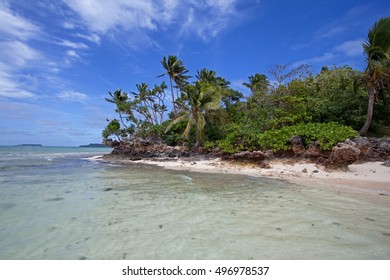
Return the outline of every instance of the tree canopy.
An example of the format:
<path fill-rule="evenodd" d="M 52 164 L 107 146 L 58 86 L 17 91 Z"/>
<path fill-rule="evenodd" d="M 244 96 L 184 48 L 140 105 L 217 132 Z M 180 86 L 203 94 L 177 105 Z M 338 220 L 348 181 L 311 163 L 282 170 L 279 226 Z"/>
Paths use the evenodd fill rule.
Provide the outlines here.
<path fill-rule="evenodd" d="M 367 40 L 362 47 L 366 57 L 367 68 L 363 73 L 348 66 L 334 67 L 323 67 L 319 73 L 313 73 L 308 65 L 293 67 L 289 64 L 272 66 L 268 73 L 253 73 L 243 85 L 250 89 L 250 94 L 246 96 L 232 87 L 229 81 L 219 76 L 216 71 L 204 68 L 197 71 L 194 77 L 188 75 L 189 71 L 178 57 L 171 55 L 162 59 L 160 63 L 166 72 L 158 77 L 167 76 L 170 87 L 163 82 L 152 87 L 145 83 L 136 84 L 136 91 L 128 93 L 119 89 L 109 94 L 108 102 L 114 104 L 118 119 L 110 120 L 103 132 L 103 138 L 107 139 L 113 136 L 119 139 L 136 135 L 144 137 L 154 135 L 172 145 L 182 144 L 198 148 L 202 146 L 206 149 L 219 148 L 226 152 L 232 152 L 270 148 L 276 150 L 283 150 L 291 134 L 299 134 L 307 141 L 318 141 L 323 149 L 327 149 L 342 138 L 355 136 L 360 128 L 360 134 L 370 133 L 390 136 L 390 96 L 389 92 L 390 78 L 390 18 L 384 18 L 375 23 L 369 31 Z"/>

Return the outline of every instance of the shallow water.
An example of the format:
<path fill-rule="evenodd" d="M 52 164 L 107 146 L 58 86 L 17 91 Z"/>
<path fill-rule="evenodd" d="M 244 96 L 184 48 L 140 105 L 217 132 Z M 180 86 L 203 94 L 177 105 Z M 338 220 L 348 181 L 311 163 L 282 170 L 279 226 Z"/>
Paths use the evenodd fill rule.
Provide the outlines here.
<path fill-rule="evenodd" d="M 308 188 L 282 181 L 225 174 L 205 174 L 165 170 L 161 168 L 134 164 L 118 165 L 84 159 L 103 152 L 98 149 L 31 148 L 27 149 L 0 148 L 0 259 L 390 259 L 390 197 L 381 197 L 381 203 L 358 196 L 346 195 L 324 188 Z"/>

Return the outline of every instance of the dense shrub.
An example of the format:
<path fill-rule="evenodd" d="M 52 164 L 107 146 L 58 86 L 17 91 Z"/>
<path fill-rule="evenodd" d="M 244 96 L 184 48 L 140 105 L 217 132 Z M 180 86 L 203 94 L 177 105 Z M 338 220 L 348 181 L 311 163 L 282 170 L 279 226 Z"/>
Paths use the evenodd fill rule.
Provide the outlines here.
<path fill-rule="evenodd" d="M 299 136 L 307 146 L 310 142 L 318 141 L 320 145 L 321 151 L 330 150 L 334 145 L 351 137 L 358 136 L 357 132 L 350 127 L 337 124 L 338 123 L 312 123 L 306 124 L 302 123 L 294 126 L 287 126 L 277 130 L 270 130 L 258 135 L 258 144 L 261 149 L 270 149 L 274 151 L 284 151 L 290 149 L 289 141 L 294 136 Z"/>

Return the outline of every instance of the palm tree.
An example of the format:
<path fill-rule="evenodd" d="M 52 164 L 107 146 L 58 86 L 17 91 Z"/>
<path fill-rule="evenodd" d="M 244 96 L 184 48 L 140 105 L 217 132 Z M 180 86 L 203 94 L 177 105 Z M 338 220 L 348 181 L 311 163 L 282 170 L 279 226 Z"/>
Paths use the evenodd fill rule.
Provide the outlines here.
<path fill-rule="evenodd" d="M 104 99 L 108 102 L 116 105 L 116 107 L 115 111 L 119 114 L 120 120 L 122 124 L 125 128 L 129 127 L 124 123 L 123 118 L 123 113 L 130 115 L 131 113 L 130 107 L 127 101 L 128 101 L 128 95 L 120 89 L 118 91 L 117 89 L 114 93 L 108 92 L 111 97 L 111 99 L 107 98 Z"/>
<path fill-rule="evenodd" d="M 195 76 L 198 80 L 199 82 L 208 83 L 212 85 L 218 86 L 225 89 L 229 86 L 230 82 L 226 81 L 224 78 L 217 76 L 216 72 L 212 70 L 207 70 L 206 68 L 202 68 L 202 69 L 197 71 L 197 75 Z"/>
<path fill-rule="evenodd" d="M 254 95 L 262 95 L 266 93 L 268 91 L 270 84 L 267 77 L 263 74 L 258 74 L 252 75 L 248 77 L 249 81 L 249 83 L 244 82 L 243 85 L 247 87 L 251 90 L 253 96 Z"/>
<path fill-rule="evenodd" d="M 221 99 L 221 88 L 205 83 L 197 82 L 193 85 L 186 85 L 182 90 L 186 93 L 185 100 L 181 105 L 182 115 L 173 120 L 167 127 L 166 132 L 170 130 L 175 124 L 185 121 L 187 122 L 183 135 L 187 139 L 189 135 L 192 127 L 196 125 L 196 139 L 195 148 L 199 148 L 203 144 L 204 136 L 204 129 L 206 122 L 205 114 L 212 110 L 216 110 L 220 107 Z"/>
<path fill-rule="evenodd" d="M 165 56 L 161 62 L 162 65 L 166 71 L 167 72 L 163 74 L 158 76 L 158 77 L 162 77 L 166 74 L 169 76 L 171 92 L 172 96 L 172 103 L 175 117 L 177 117 L 177 113 L 173 88 L 173 83 L 174 81 L 178 89 L 182 88 L 187 84 L 186 80 L 191 77 L 189 76 L 185 76 L 185 74 L 189 72 L 188 71 L 185 67 L 182 61 L 177 58 L 177 57 L 173 55 L 169 55 L 167 59 Z"/>
<path fill-rule="evenodd" d="M 371 123 L 373 114 L 375 100 L 376 100 L 378 93 L 384 86 L 385 80 L 390 78 L 390 69 L 389 65 L 390 57 L 390 17 L 383 18 L 376 22 L 369 31 L 367 40 L 364 42 L 363 47 L 367 65 L 366 70 L 366 80 L 368 85 L 369 91 L 368 107 L 366 120 L 359 132 L 360 135 L 366 135 Z"/>

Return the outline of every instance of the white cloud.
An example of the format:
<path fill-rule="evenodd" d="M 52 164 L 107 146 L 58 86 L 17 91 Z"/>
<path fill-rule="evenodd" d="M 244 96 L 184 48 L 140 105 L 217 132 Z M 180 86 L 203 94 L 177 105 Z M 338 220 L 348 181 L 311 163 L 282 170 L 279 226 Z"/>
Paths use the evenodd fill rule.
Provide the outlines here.
<path fill-rule="evenodd" d="M 36 96 L 30 89 L 34 87 L 35 81 L 33 81 L 34 78 L 30 75 L 24 75 L 20 74 L 20 69 L 25 69 L 39 62 L 41 55 L 40 53 L 26 44 L 18 41 L 8 41 L 4 42 L 0 42 L 0 55 L 1 59 L 0 64 L 0 96 L 12 98 L 31 98 Z"/>
<path fill-rule="evenodd" d="M 72 50 L 69 50 L 66 52 L 68 56 L 75 58 L 80 58 L 78 54 L 77 55 L 76 51 Z"/>
<path fill-rule="evenodd" d="M 23 88 L 20 82 L 12 76 L 7 74 L 7 73 L 1 71 L 1 68 L 0 70 L 0 95 L 1 97 L 14 98 L 31 98 L 35 97 L 35 94 Z"/>
<path fill-rule="evenodd" d="M 307 64 L 310 65 L 320 63 L 325 63 L 330 61 L 335 58 L 336 58 L 336 56 L 335 54 L 330 52 L 327 52 L 323 54 L 322 55 L 299 61 L 292 64 L 291 67 L 294 68 L 299 66 L 303 64 Z"/>
<path fill-rule="evenodd" d="M 2 58 L 2 62 L 7 64 L 7 68 L 12 68 L 25 66 L 33 61 L 37 61 L 41 58 L 41 54 L 36 50 L 24 43 L 19 41 L 7 41 L 3 42 L 0 42 L 0 57 Z"/>
<path fill-rule="evenodd" d="M 88 35 L 86 34 L 82 34 L 79 33 L 75 34 L 75 36 L 86 40 L 97 44 L 99 45 L 101 40 L 101 38 L 97 35 L 93 33 L 92 33 Z"/>
<path fill-rule="evenodd" d="M 147 0 L 142 1 L 134 0 L 118 0 L 106 1 L 92 0 L 88 1 L 68 0 L 63 0 L 67 5 L 80 16 L 81 20 L 92 32 L 104 34 L 110 31 L 137 31 L 135 32 L 144 31 L 151 32 L 167 28 L 172 28 L 179 30 L 179 34 L 191 35 L 195 33 L 199 37 L 206 40 L 216 36 L 225 29 L 238 13 L 236 6 L 238 0 L 187 0 L 183 1 L 177 0 L 157 0 L 159 1 Z"/>
<path fill-rule="evenodd" d="M 158 6 L 154 5 L 152 1 L 128 1 L 124 0 L 108 1 L 104 1 L 92 0 L 88 1 L 70 0 L 64 0 L 68 6 L 81 16 L 85 23 L 92 31 L 104 33 L 110 30 L 114 30 L 118 28 L 128 30 L 137 27 L 152 30 L 157 28 L 153 21 L 158 14 Z"/>
<path fill-rule="evenodd" d="M 322 28 L 316 32 L 315 37 L 320 38 L 325 38 L 332 37 L 341 33 L 345 31 L 345 27 L 338 26 L 336 27 L 329 27 L 327 26 Z"/>
<path fill-rule="evenodd" d="M 86 94 L 74 91 L 65 91 L 58 94 L 57 93 L 57 97 L 63 100 L 73 102 L 78 102 L 83 103 L 89 99 L 88 95 L 86 95 Z"/>
<path fill-rule="evenodd" d="M 64 46 L 75 49 L 88 49 L 88 46 L 83 43 L 79 43 L 73 42 L 67 40 L 64 40 L 58 44 Z"/>
<path fill-rule="evenodd" d="M 342 53 L 347 55 L 348 56 L 357 56 L 362 55 L 363 51 L 363 49 L 362 45 L 364 41 L 364 39 L 355 39 L 357 40 L 353 40 L 347 41 L 335 47 L 334 50 Z"/>
<path fill-rule="evenodd" d="M 63 27 L 66 29 L 72 30 L 75 29 L 76 26 L 72 23 L 70 22 L 64 22 Z"/>
<path fill-rule="evenodd" d="M 40 32 L 40 28 L 33 23 L 23 18 L 11 11 L 8 5 L 7 6 L 4 2 L 0 2 L 0 33 L 10 36 L 25 40 L 35 36 L 36 34 Z"/>

